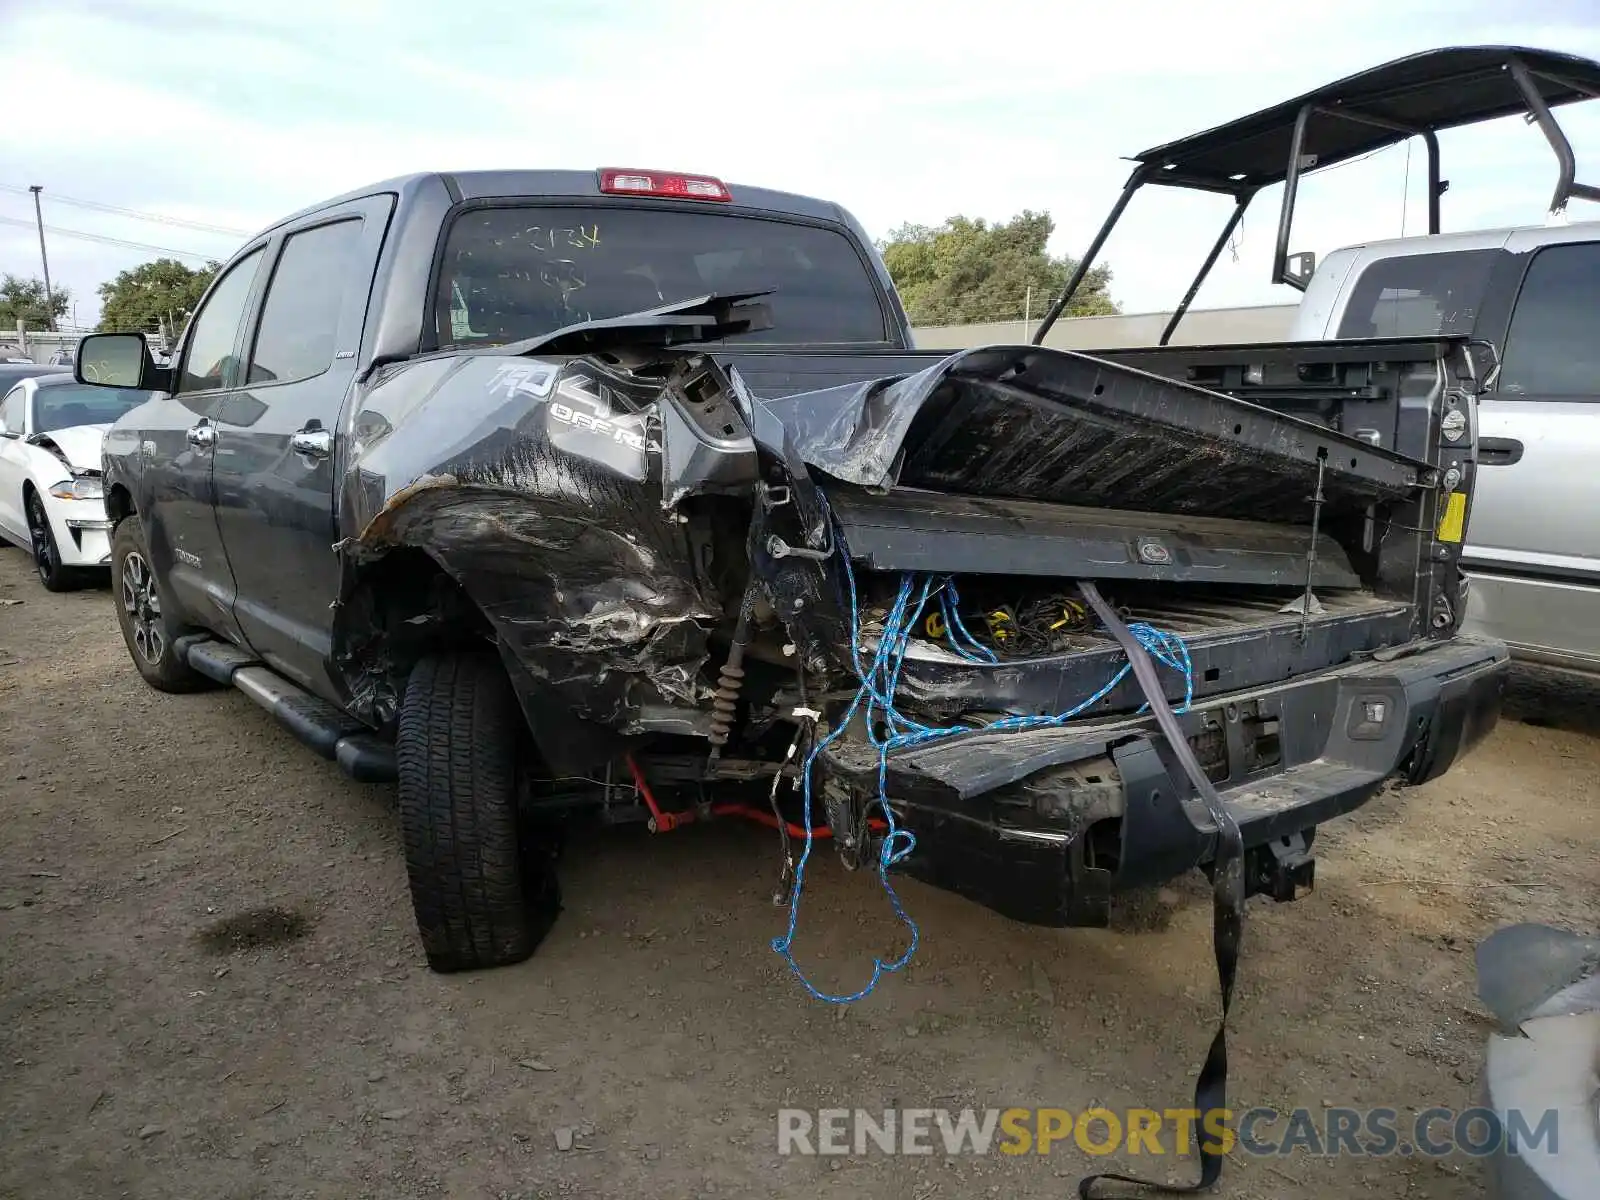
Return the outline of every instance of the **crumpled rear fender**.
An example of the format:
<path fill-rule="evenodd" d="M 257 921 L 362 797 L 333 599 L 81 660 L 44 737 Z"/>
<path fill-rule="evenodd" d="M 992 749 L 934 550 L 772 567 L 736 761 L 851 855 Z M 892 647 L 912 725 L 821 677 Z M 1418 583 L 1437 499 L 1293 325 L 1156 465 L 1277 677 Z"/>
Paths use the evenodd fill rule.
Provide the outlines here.
<path fill-rule="evenodd" d="M 723 611 L 698 572 L 686 524 L 663 503 L 656 398 L 662 386 L 604 370 L 589 359 L 551 360 L 464 355 L 405 364 L 363 391 L 352 421 L 345 475 L 343 552 L 355 570 L 399 546 L 422 548 L 456 581 L 492 625 L 503 654 L 520 665 L 523 682 L 579 720 L 621 727 L 640 703 L 694 704 L 709 631 Z"/>

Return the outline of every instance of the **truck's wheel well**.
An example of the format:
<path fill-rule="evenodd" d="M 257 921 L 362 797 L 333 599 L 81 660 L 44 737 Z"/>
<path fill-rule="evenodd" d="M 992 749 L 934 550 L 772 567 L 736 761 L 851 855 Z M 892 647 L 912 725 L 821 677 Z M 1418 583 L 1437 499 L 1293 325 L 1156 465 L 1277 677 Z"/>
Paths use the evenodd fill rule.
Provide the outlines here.
<path fill-rule="evenodd" d="M 119 484 L 113 486 L 106 492 L 104 502 L 107 515 L 113 526 L 125 518 L 133 515 L 135 511 L 130 492 L 123 486 Z"/>
<path fill-rule="evenodd" d="M 360 713 L 386 728 L 392 725 L 411 669 L 422 656 L 480 648 L 492 638 L 492 627 L 477 604 L 428 552 L 416 547 L 398 547 L 359 567 L 348 597 L 339 609 L 335 631 L 336 654 Z"/>

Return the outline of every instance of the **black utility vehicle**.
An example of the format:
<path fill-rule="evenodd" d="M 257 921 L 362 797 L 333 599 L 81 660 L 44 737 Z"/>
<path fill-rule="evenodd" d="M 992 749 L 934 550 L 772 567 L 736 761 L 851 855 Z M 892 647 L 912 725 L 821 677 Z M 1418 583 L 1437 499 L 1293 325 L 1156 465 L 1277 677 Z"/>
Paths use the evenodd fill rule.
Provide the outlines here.
<path fill-rule="evenodd" d="M 1025 345 L 919 355 L 888 277 L 856 221 L 832 203 L 653 170 L 425 174 L 375 185 L 292 216 L 253 239 L 218 273 L 169 369 L 154 366 L 142 335 L 92 335 L 81 344 L 78 377 L 158 393 L 108 432 L 104 464 L 118 616 L 138 671 L 163 691 L 231 682 L 357 779 L 396 779 L 415 911 L 429 962 L 440 971 L 509 963 L 531 954 L 559 907 L 552 866 L 561 823 L 581 812 L 667 831 L 690 821 L 754 816 L 790 837 L 809 818 L 851 866 L 879 862 L 1039 925 L 1103 923 L 1111 893 L 1231 857 L 1248 891 L 1288 900 L 1311 883 L 1313 831 L 1395 780 L 1436 777 L 1495 724 L 1507 657 L 1501 645 L 1461 638 L 1460 541 L 1472 485 L 1473 411 L 1484 364 L 1476 348 L 1451 337 L 1189 351 L 1117 362 Z"/>

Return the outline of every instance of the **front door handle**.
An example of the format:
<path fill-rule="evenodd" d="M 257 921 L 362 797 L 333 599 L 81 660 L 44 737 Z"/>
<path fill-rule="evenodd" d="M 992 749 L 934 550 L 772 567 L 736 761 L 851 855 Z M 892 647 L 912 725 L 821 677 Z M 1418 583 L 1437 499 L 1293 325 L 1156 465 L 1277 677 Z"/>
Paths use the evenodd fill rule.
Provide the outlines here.
<path fill-rule="evenodd" d="M 1478 461 L 1480 465 L 1513 465 L 1523 457 L 1524 445 L 1520 440 L 1510 438 L 1489 437 L 1478 439 Z"/>
<path fill-rule="evenodd" d="M 290 436 L 290 447 L 297 453 L 313 458 L 327 458 L 331 452 L 332 440 L 332 432 L 317 425 L 309 425 Z"/>
<path fill-rule="evenodd" d="M 216 429 L 208 419 L 203 419 L 197 424 L 186 431 L 186 439 L 191 445 L 204 449 L 214 447 L 216 440 Z"/>

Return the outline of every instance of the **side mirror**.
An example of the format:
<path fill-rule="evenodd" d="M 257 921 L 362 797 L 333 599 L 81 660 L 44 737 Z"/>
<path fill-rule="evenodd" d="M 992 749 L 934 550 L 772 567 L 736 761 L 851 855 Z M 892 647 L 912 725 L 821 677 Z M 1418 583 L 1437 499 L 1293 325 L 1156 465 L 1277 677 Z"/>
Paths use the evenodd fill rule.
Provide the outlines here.
<path fill-rule="evenodd" d="M 1314 274 L 1316 265 L 1316 256 L 1314 252 L 1307 251 L 1292 254 L 1287 257 L 1284 270 L 1285 282 L 1304 292 Z"/>
<path fill-rule="evenodd" d="M 144 337 L 137 333 L 90 334 L 81 340 L 73 367 L 74 377 L 78 382 L 111 388 L 162 391 L 170 390 L 168 373 L 155 365 Z"/>

